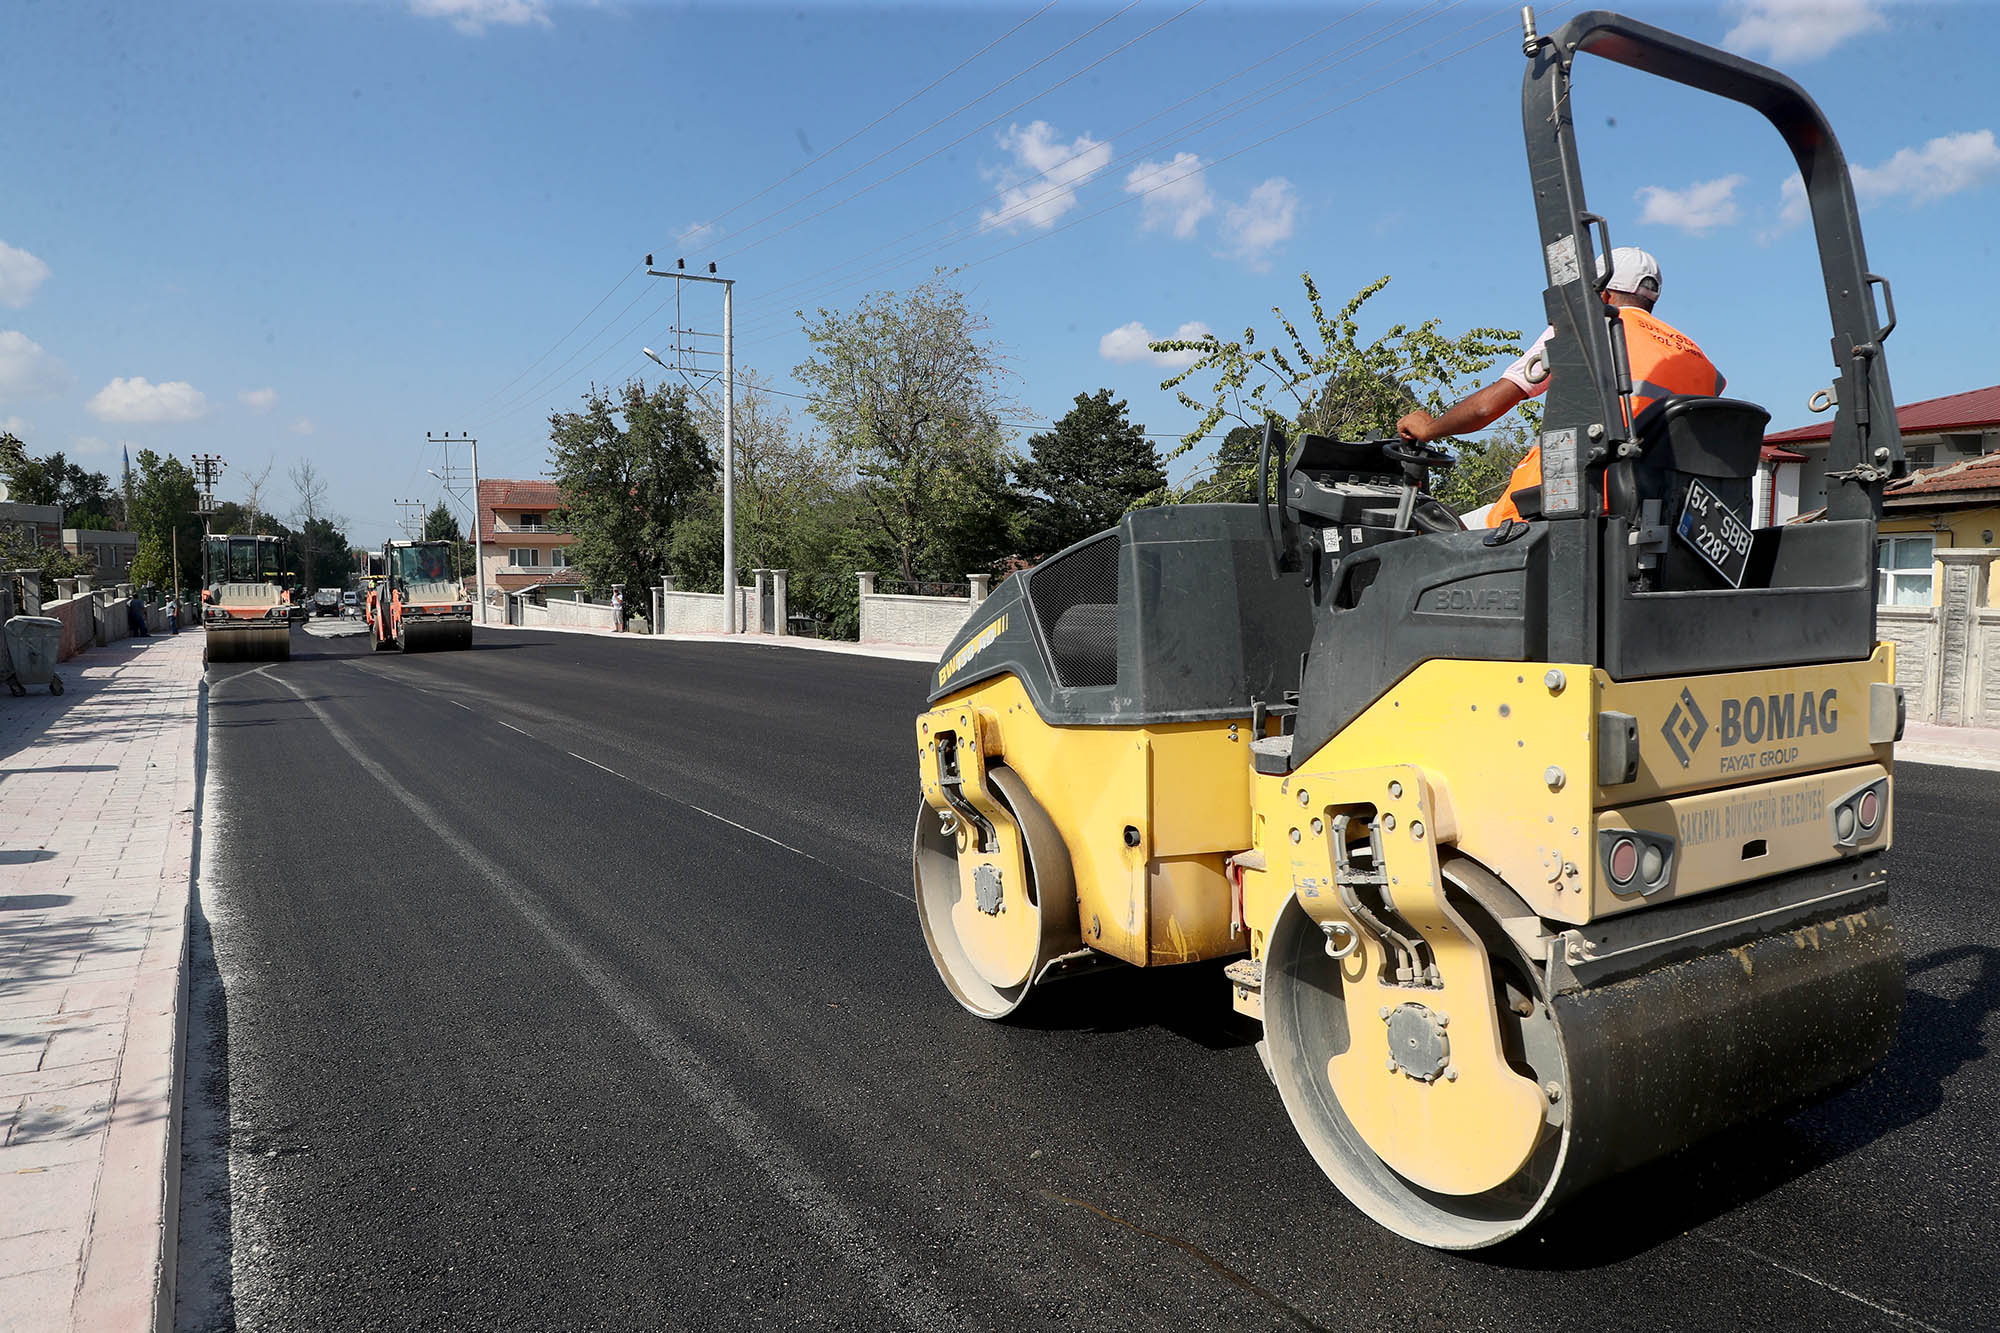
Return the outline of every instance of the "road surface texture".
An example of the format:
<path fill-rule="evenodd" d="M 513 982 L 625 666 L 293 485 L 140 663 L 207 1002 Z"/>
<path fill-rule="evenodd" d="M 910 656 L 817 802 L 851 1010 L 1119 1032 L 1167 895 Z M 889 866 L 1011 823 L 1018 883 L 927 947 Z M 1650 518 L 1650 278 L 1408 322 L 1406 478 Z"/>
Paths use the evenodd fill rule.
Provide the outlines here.
<path fill-rule="evenodd" d="M 287 663 L 212 668 L 208 809 L 195 923 L 180 1318 L 186 1328 L 1496 1329 L 1991 1328 L 2000 1324 L 1998 1062 L 1986 1058 L 2000 991 L 2000 915 L 1989 870 L 2000 775 L 1910 767 L 1899 777 L 1898 908 L 1911 976 L 1904 1031 L 1885 1069 L 1862 1086 L 1785 1122 L 1751 1128 L 1601 1190 L 1522 1243 L 1468 1257 L 1427 1252 L 1384 1233 L 1347 1206 L 1301 1148 L 1212 967 L 1095 974 L 1034 1023 L 993 1025 L 962 1013 L 934 977 L 908 895 L 908 837 L 916 806 L 912 725 L 928 671 L 924 666 L 733 644 L 677 644 L 481 631 L 471 651 L 402 657 L 314 629 Z"/>

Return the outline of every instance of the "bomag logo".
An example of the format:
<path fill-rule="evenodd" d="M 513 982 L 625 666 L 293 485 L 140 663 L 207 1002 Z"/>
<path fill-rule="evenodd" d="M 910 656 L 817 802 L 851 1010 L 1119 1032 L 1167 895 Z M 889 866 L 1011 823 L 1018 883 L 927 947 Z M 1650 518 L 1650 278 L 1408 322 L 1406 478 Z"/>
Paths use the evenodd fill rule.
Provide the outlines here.
<path fill-rule="evenodd" d="M 979 653 L 994 642 L 1007 629 L 1008 617 L 1003 614 L 984 627 L 960 649 L 940 665 L 938 672 L 938 683 L 940 687 L 972 661 Z"/>
<path fill-rule="evenodd" d="M 1744 745 L 1770 744 L 1811 735 L 1829 735 L 1838 732 L 1838 690 L 1815 691 L 1811 689 L 1794 692 L 1722 698 L 1713 729 L 1718 745 L 1725 750 Z M 1682 767 L 1687 768 L 1712 727 L 1689 690 L 1685 689 L 1665 719 L 1660 732 Z M 1777 766 L 1797 757 L 1796 750 L 1765 752 L 1761 766 Z M 1744 763 L 1742 758 L 1723 757 L 1723 769 L 1757 766 Z"/>

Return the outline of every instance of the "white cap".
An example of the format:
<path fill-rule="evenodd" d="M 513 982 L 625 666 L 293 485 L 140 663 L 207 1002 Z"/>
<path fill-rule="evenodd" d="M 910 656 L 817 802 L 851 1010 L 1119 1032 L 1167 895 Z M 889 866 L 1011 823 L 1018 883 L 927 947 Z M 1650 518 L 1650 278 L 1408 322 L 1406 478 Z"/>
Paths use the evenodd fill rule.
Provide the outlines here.
<path fill-rule="evenodd" d="M 1658 294 L 1660 287 L 1660 267 L 1651 253 L 1635 247 L 1617 247 L 1611 253 L 1612 275 L 1607 285 L 1609 290 L 1630 294 L 1638 294 L 1644 282 L 1651 281 L 1654 296 Z M 1599 254 L 1597 261 L 1599 275 L 1604 274 L 1605 258 Z"/>

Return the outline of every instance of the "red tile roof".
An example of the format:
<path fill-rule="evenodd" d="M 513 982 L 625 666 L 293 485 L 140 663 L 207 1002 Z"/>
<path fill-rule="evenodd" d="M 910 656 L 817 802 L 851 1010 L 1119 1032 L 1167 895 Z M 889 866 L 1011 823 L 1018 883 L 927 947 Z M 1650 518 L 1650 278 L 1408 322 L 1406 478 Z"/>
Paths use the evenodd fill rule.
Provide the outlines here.
<path fill-rule="evenodd" d="M 1906 435 L 2000 427 L 2000 385 L 1989 387 L 1903 405 L 1898 410 L 1898 427 Z M 1764 440 L 1767 445 L 1780 445 L 1830 440 L 1833 423 L 1830 419 L 1816 424 L 1767 435 Z"/>
<path fill-rule="evenodd" d="M 2000 452 L 1972 458 L 1946 466 L 1915 472 L 1885 485 L 1883 493 L 1885 509 L 1925 509 L 2000 504 Z M 1798 516 L 1789 522 L 1810 522 L 1822 518 L 1827 511 L 1822 508 Z"/>
<path fill-rule="evenodd" d="M 1928 499 L 1939 496 L 1962 502 L 1977 498 L 1968 492 L 2000 492 L 2000 454 L 1987 454 L 1942 467 L 1916 472 L 1884 486 L 1884 505 L 1899 507 L 1919 507 Z"/>
<path fill-rule="evenodd" d="M 494 511 L 520 509 L 550 511 L 560 508 L 564 500 L 556 482 L 540 479 L 487 479 L 480 482 L 478 490 L 479 508 L 479 522 L 483 539 L 489 541 L 499 539 L 494 524 Z"/>

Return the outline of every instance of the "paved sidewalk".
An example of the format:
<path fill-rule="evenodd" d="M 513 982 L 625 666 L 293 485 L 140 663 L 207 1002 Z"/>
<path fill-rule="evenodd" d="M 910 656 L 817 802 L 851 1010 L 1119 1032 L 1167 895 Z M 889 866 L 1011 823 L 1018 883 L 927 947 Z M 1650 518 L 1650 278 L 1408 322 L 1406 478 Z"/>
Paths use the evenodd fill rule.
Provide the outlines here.
<path fill-rule="evenodd" d="M 2000 729 L 1933 725 L 1911 723 L 1906 725 L 1904 737 L 1896 746 L 1896 757 L 1899 762 L 1927 764 L 2000 771 Z"/>
<path fill-rule="evenodd" d="M 0 1330 L 145 1329 L 170 1327 L 178 1177 L 178 1103 L 187 909 L 196 823 L 203 636 L 193 633 L 118 642 L 61 664 L 65 695 L 0 696 Z"/>

